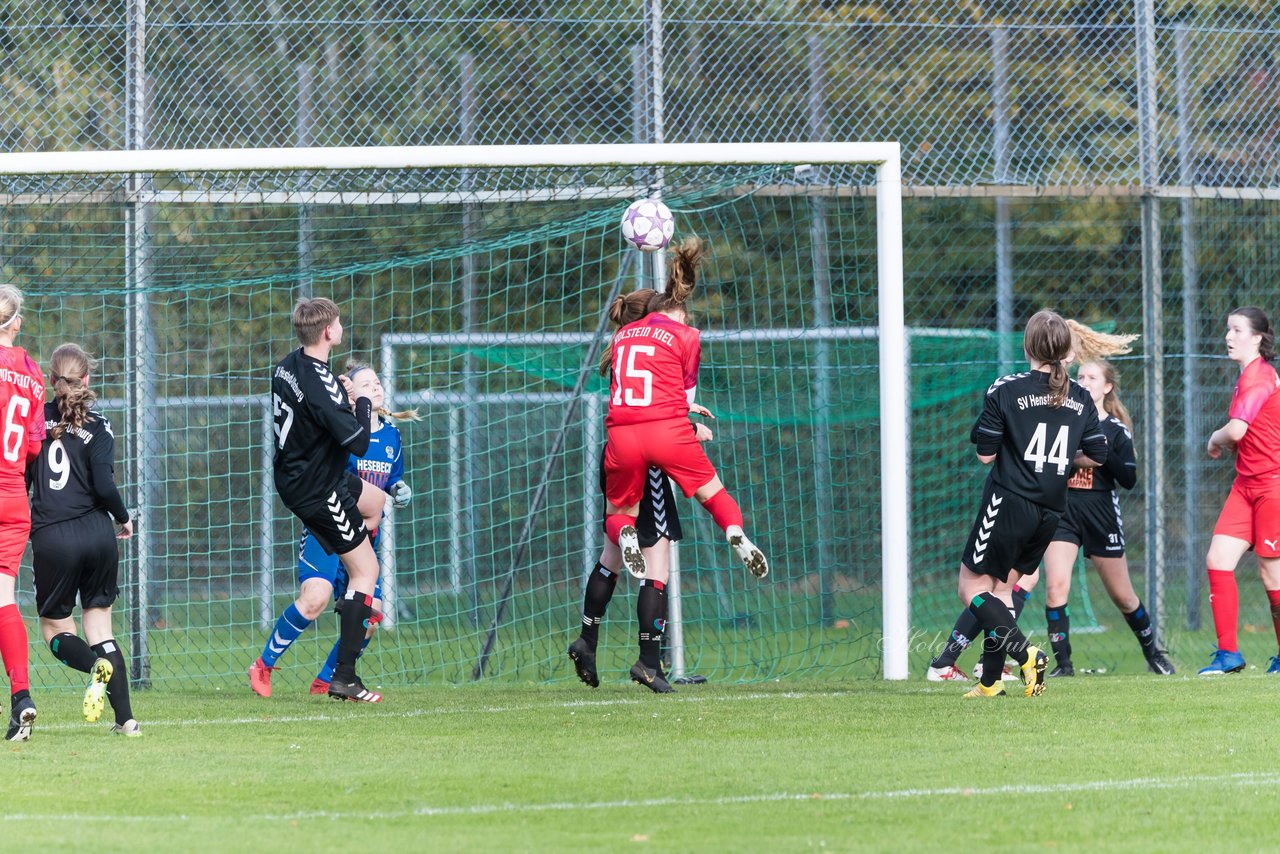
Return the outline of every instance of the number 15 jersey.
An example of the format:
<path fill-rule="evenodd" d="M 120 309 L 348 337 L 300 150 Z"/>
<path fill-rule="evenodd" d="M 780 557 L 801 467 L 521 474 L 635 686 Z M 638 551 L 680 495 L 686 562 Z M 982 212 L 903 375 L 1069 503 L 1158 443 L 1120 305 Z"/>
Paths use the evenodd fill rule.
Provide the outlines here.
<path fill-rule="evenodd" d="M 1051 510 L 1062 512 L 1066 509 L 1067 485 L 1077 449 L 1099 464 L 1106 462 L 1108 451 L 1107 441 L 1099 426 L 1096 407 L 1087 391 L 1073 380 L 1068 380 L 1067 400 L 1059 407 L 1050 406 L 1049 375 L 1042 370 L 1003 376 L 988 389 L 981 414 L 971 431 L 971 441 L 975 443 L 979 454 L 996 456 L 989 478 L 993 483 Z"/>
<path fill-rule="evenodd" d="M 606 426 L 625 425 L 687 417 L 689 410 L 689 391 L 696 388 L 700 359 L 700 339 L 698 330 L 659 313 L 653 313 L 619 329 L 612 340 L 610 404 L 606 421 Z"/>

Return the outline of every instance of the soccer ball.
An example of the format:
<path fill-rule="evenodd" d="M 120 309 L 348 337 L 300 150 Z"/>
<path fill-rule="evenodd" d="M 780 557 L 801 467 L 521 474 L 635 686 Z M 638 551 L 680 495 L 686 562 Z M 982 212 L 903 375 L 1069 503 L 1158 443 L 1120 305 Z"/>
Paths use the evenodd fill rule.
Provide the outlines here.
<path fill-rule="evenodd" d="M 632 203 L 626 210 L 621 221 L 622 237 L 627 243 L 645 252 L 652 252 L 667 247 L 674 231 L 674 218 L 669 208 L 657 199 L 643 199 Z"/>

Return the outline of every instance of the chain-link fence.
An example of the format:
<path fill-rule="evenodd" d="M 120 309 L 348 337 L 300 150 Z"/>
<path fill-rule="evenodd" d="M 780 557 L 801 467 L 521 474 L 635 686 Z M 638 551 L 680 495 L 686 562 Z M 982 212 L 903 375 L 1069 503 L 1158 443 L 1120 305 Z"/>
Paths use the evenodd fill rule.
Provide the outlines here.
<path fill-rule="evenodd" d="M 1049 304 L 1081 320 L 1144 333 L 1138 354 L 1120 362 L 1144 468 L 1137 491 L 1123 498 L 1133 568 L 1168 640 L 1185 662 L 1200 655 L 1201 554 L 1229 473 L 1200 453 L 1208 431 L 1224 416 L 1232 375 L 1217 343 L 1226 312 L 1233 304 L 1270 303 L 1280 260 L 1276 237 L 1280 110 L 1280 17 L 1269 4 L 1188 2 L 876 3 L 567 3 L 275 0 L 33 3 L 14 0 L 0 14 L 0 146 L 9 151 L 288 146 L 891 139 L 903 144 L 908 325 L 1004 332 L 991 372 L 1015 363 L 1017 325 L 1032 309 Z M 391 259 L 420 252 L 432 240 L 429 228 L 389 241 L 316 239 L 302 209 L 286 246 L 229 248 L 208 274 L 229 283 L 276 254 L 290 254 L 299 282 L 374 250 Z M 103 224 L 119 243 L 119 312 L 134 319 L 154 310 L 146 289 L 176 284 L 165 277 L 200 240 L 183 242 L 181 227 L 166 222 L 173 240 L 157 241 L 146 220 Z M 916 624 L 942 628 L 955 603 L 949 598 L 958 542 L 933 539 L 927 498 L 916 494 L 913 566 Z M 196 346 L 215 375 L 224 356 L 196 315 L 138 338 L 129 363 L 177 340 Z M 5 228 L 0 262 L 39 299 L 43 266 L 30 226 Z M 165 462 L 136 449 L 128 477 L 154 491 Z M 208 383 L 194 370 L 166 379 L 171 394 L 200 395 Z M 1123 624 L 1085 649 L 1120 664 Z M 121 363 L 107 369 L 125 389 L 129 373 Z M 1245 620 L 1269 630 L 1260 604 Z M 369 234 L 396 232 L 393 213 Z M 957 411 L 953 437 L 961 444 L 966 425 Z M 1118 624 L 1103 602 L 1096 622 Z M 465 321 L 457 312 L 439 328 L 459 328 Z M 181 551 L 169 530 L 163 548 Z"/>

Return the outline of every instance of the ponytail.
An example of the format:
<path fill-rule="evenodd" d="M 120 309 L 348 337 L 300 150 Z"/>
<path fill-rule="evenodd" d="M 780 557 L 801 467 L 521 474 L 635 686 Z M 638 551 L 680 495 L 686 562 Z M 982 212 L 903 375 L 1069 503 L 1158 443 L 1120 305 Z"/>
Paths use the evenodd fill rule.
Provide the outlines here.
<path fill-rule="evenodd" d="M 704 246 L 700 238 L 691 236 L 669 251 L 670 258 L 667 283 L 664 293 L 653 297 L 648 306 L 649 312 L 662 312 L 684 307 L 696 286 L 697 271 L 704 255 Z"/>
<path fill-rule="evenodd" d="M 77 344 L 65 343 L 56 348 L 51 358 L 50 371 L 50 381 L 54 391 L 60 421 L 47 433 L 51 439 L 58 440 L 70 429 L 82 429 L 88 420 L 90 411 L 98 396 L 86 386 L 86 378 L 93 369 L 97 367 L 97 362 Z"/>

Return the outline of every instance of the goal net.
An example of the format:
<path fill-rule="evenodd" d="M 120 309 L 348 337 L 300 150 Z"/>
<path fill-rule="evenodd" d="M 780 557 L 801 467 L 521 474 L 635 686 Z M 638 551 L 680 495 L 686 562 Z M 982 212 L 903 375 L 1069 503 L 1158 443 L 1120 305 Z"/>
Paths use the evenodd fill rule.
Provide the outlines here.
<path fill-rule="evenodd" d="M 692 311 L 704 339 L 699 401 L 716 413 L 709 455 L 745 512 L 752 537 L 770 556 L 774 572 L 763 584 L 746 575 L 701 507 L 680 497 L 679 596 L 668 635 L 672 669 L 724 681 L 815 675 L 906 677 L 907 460 L 909 430 L 896 145 L 793 144 L 309 150 L 0 155 L 0 235 L 5 273 L 29 298 L 20 342 L 43 364 L 58 342 L 79 341 L 102 360 L 93 382 L 117 435 L 117 478 L 140 518 L 138 535 L 124 546 L 117 628 L 140 680 L 164 686 L 239 684 L 275 619 L 296 593 L 297 522 L 280 504 L 271 482 L 270 367 L 294 346 L 290 308 L 304 294 L 337 301 L 346 331 L 333 365 L 355 358 L 379 369 L 391 409 L 418 408 L 424 420 L 401 425 L 412 504 L 386 519 L 381 554 L 388 623 L 369 647 L 362 670 L 381 683 L 462 683 L 475 678 L 538 681 L 573 678 L 563 651 L 578 628 L 584 578 L 600 553 L 603 506 L 597 483 L 607 388 L 590 355 L 611 295 L 658 283 L 662 260 L 622 246 L 617 221 L 630 200 L 659 194 L 675 213 L 678 236 L 699 235 L 709 248 Z M 634 655 L 634 590 L 623 582 L 611 603 L 601 638 L 601 675 L 622 679 Z M 276 679 L 303 691 L 336 638 L 336 621 L 326 615 L 291 648 Z M 38 652 L 33 659 L 44 684 L 72 679 Z M 935 338 L 915 329 L 912 346 L 928 350 Z"/>

